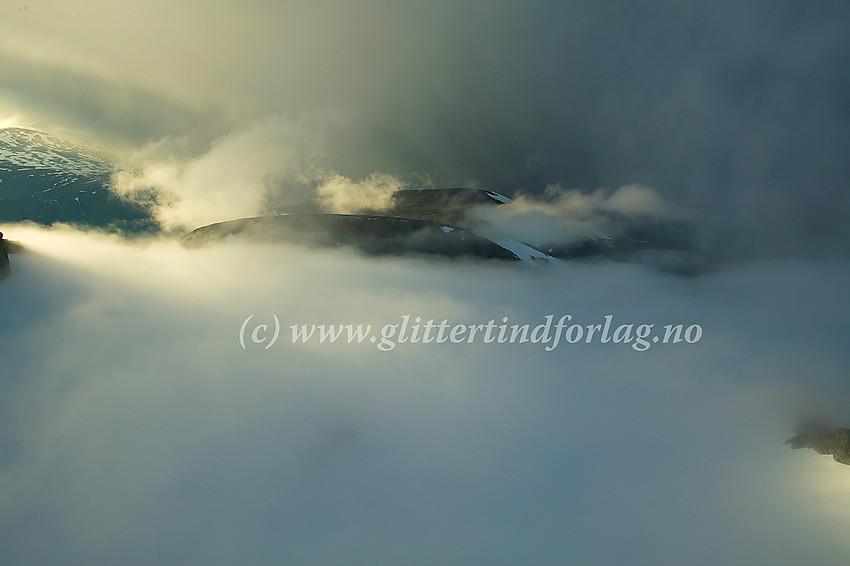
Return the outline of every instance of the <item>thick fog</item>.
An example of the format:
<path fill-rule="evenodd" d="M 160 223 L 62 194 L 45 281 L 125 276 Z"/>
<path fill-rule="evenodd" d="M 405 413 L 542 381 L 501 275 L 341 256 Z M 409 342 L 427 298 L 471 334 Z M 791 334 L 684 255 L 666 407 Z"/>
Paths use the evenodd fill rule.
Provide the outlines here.
<path fill-rule="evenodd" d="M 0 286 L 0 357 L 3 367 L 0 445 L 0 548 L 7 564 L 280 564 L 588 563 L 601 564 L 727 563 L 834 564 L 847 554 L 849 469 L 809 450 L 793 451 L 784 443 L 800 420 L 813 417 L 841 424 L 850 420 L 846 323 L 835 318 L 836 306 L 847 304 L 848 262 L 778 261 L 737 265 L 700 278 L 676 278 L 633 264 L 563 264 L 534 269 L 509 263 L 363 258 L 351 251 L 231 244 L 191 251 L 165 239 L 129 244 L 111 236 L 13 226 L 31 253 L 12 256 L 14 275 Z M 543 343 L 404 343 L 385 353 L 372 344 L 292 343 L 290 324 L 398 324 L 404 315 L 468 325 L 494 320 L 534 326 L 569 313 L 579 325 L 597 324 L 610 314 L 614 324 L 699 324 L 703 333 L 695 343 L 655 344 L 642 353 L 626 343 L 563 343 L 549 352 Z M 278 341 L 267 349 L 275 315 L 283 328 Z M 251 314 L 250 326 L 240 346 L 240 329 Z"/>

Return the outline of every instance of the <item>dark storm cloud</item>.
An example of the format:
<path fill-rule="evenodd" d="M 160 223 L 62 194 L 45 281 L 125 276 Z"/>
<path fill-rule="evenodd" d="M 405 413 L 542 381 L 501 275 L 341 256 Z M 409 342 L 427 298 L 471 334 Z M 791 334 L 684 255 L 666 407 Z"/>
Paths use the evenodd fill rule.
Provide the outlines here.
<path fill-rule="evenodd" d="M 614 187 L 637 182 L 652 186 L 680 204 L 705 210 L 716 244 L 739 246 L 742 251 L 764 253 L 847 252 L 845 221 L 850 205 L 846 187 L 850 162 L 844 149 L 850 141 L 850 98 L 845 70 L 850 64 L 850 45 L 844 31 L 850 19 L 844 4 L 734 3 L 605 3 L 603 7 L 540 4 L 511 14 L 485 30 L 471 22 L 466 34 L 459 29 L 452 50 L 459 58 L 442 70 L 451 94 L 436 101 L 434 88 L 391 100 L 390 113 L 374 119 L 381 126 L 376 145 L 387 155 L 385 168 L 392 168 L 394 158 L 415 170 L 427 170 L 439 181 L 464 183 L 470 176 L 485 186 L 511 194 L 518 187 L 535 193 L 553 181 L 568 187 Z M 405 108 L 424 109 L 405 120 Z"/>
<path fill-rule="evenodd" d="M 122 149 L 137 147 L 147 141 L 173 135 L 190 136 L 197 140 L 205 140 L 224 130 L 226 124 L 213 113 L 198 111 L 156 92 L 132 85 L 101 78 L 93 74 L 0 52 L 0 63 L 4 71 L 3 94 L 10 102 L 23 110 L 26 116 L 37 123 L 40 119 L 61 129 L 91 134 L 93 130 L 99 138 L 92 140 L 108 146 L 117 145 Z"/>
<path fill-rule="evenodd" d="M 361 180 L 374 172 L 430 179 L 436 185 L 481 185 L 506 193 L 541 193 L 549 183 L 591 191 L 637 183 L 652 187 L 677 205 L 705 210 L 710 244 L 737 253 L 829 254 L 849 251 L 844 219 L 850 205 L 846 182 L 850 169 L 845 150 L 850 139 L 848 7 L 842 2 L 525 2 L 373 2 L 331 2 L 307 4 L 252 3 L 104 5 L 73 2 L 49 9 L 35 2 L 26 17 L 9 11 L 10 32 L 0 45 L 4 51 L 90 72 L 108 84 L 86 88 L 69 79 L 55 91 L 48 80 L 11 80 L 12 90 L 28 83 L 36 106 L 64 121 L 71 117 L 113 138 L 136 140 L 163 132 L 197 135 L 199 149 L 212 139 L 222 123 L 234 127 L 280 114 L 295 120 L 310 112 L 335 108 L 349 117 L 346 126 L 329 134 L 325 166 L 348 177 Z M 55 19 L 64 18 L 79 25 L 56 25 Z"/>

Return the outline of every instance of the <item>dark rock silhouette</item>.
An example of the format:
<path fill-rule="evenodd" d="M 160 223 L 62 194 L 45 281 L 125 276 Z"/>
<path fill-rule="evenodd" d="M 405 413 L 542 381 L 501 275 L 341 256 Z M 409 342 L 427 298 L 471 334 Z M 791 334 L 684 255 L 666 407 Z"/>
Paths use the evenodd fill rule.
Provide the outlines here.
<path fill-rule="evenodd" d="M 498 242 L 458 228 L 419 219 L 364 215 L 320 214 L 289 214 L 285 215 L 246 218 L 208 225 L 196 229 L 184 237 L 183 242 L 187 247 L 193 248 L 233 238 L 249 241 L 271 242 L 284 241 L 318 248 L 345 245 L 351 246 L 368 255 L 400 255 L 411 254 L 438 255 L 449 257 L 476 256 L 480 258 L 513 260 L 552 259 L 540 251 L 520 243 L 503 240 Z"/>
<path fill-rule="evenodd" d="M 11 275 L 11 267 L 8 255 L 9 251 L 9 247 L 7 241 L 3 237 L 3 233 L 0 231 L 0 281 Z"/>
<path fill-rule="evenodd" d="M 590 233 L 585 238 L 567 242 L 552 241 L 524 242 L 550 257 L 569 260 L 611 259 L 617 261 L 640 261 L 653 266 L 661 271 L 683 276 L 694 276 L 714 271 L 717 260 L 697 250 L 694 244 L 694 229 L 686 220 L 666 221 L 645 220 L 639 222 L 632 218 L 610 214 L 616 232 L 612 235 L 601 232 Z M 487 221 L 470 212 L 486 207 L 496 207 L 512 202 L 508 196 L 483 189 L 452 187 L 438 188 L 403 189 L 394 193 L 386 207 L 379 210 L 348 210 L 346 216 L 365 218 L 387 217 L 399 222 L 405 220 L 442 224 L 464 230 L 467 234 L 485 238 L 498 235 L 500 230 L 487 225 Z M 308 201 L 271 207 L 274 214 L 317 218 L 327 212 L 321 198 Z M 195 240 L 200 235 L 194 234 L 188 239 Z M 431 246 L 432 252 L 438 248 Z"/>
<path fill-rule="evenodd" d="M 807 424 L 797 429 L 797 435 L 786 441 L 793 449 L 804 448 L 810 448 L 821 454 L 832 454 L 835 461 L 843 464 L 850 465 L 850 429 L 844 428 L 834 428 L 819 424 Z"/>

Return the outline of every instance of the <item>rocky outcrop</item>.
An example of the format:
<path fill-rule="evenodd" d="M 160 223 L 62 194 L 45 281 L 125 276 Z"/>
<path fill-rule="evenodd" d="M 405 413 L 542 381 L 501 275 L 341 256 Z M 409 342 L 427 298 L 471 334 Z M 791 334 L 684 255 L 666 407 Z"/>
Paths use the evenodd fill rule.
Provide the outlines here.
<path fill-rule="evenodd" d="M 831 454 L 834 460 L 843 464 L 850 465 L 850 429 L 844 428 L 835 429 L 821 425 L 808 425 L 797 430 L 798 434 L 785 442 L 791 445 L 792 449 L 805 448 L 810 448 L 821 454 Z"/>
<path fill-rule="evenodd" d="M 8 256 L 9 250 L 8 242 L 3 237 L 3 233 L 0 231 L 0 280 L 7 278 L 11 273 L 10 261 Z"/>

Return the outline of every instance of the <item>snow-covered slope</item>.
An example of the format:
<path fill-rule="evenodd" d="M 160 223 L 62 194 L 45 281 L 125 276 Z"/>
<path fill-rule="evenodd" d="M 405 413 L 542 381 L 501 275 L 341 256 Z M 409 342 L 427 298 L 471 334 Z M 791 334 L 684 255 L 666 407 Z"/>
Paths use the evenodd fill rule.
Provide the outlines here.
<path fill-rule="evenodd" d="M 110 190 L 109 183 L 113 165 L 107 153 L 94 147 L 70 142 L 44 132 L 15 127 L 0 129 L 0 222 L 32 221 L 43 224 L 62 222 L 92 226 L 111 227 L 129 231 L 148 230 L 153 226 L 148 212 L 141 206 L 122 200 Z"/>
<path fill-rule="evenodd" d="M 58 138 L 44 132 L 16 127 L 0 129 L 0 166 L 13 165 L 19 168 L 52 170 L 67 174 L 88 177 L 110 173 L 113 167 L 105 152 L 92 146 L 77 144 Z"/>

